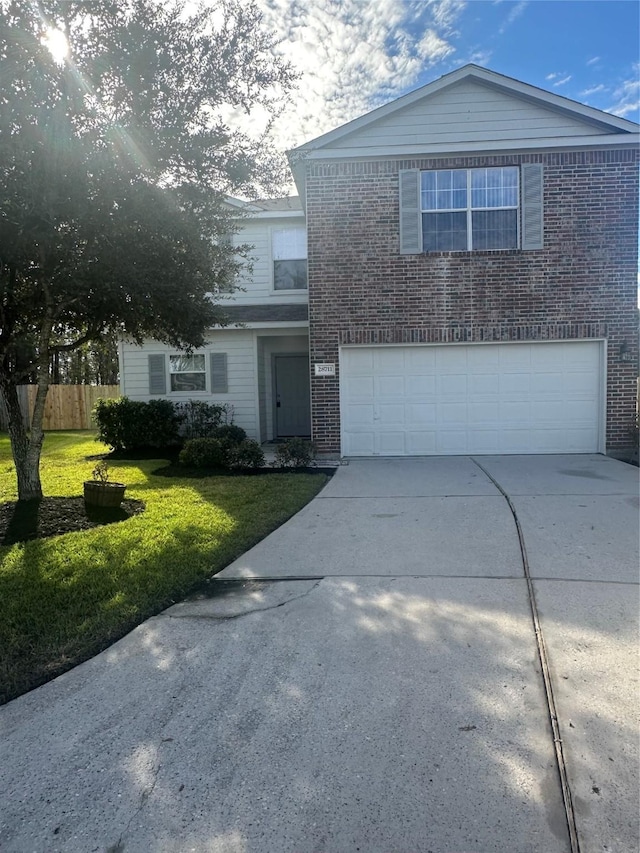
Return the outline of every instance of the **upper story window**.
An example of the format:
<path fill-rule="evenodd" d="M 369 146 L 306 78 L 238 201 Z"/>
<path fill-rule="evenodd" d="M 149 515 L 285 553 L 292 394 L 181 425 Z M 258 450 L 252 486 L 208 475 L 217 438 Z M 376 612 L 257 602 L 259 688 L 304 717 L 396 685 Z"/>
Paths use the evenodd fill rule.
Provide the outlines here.
<path fill-rule="evenodd" d="M 171 391 L 192 392 L 206 390 L 206 376 L 205 357 L 203 353 L 196 355 L 170 355 L 170 383 Z"/>
<path fill-rule="evenodd" d="M 542 163 L 528 162 L 517 166 L 459 169 L 424 170 L 412 169 L 400 170 L 398 177 L 399 201 L 399 249 L 401 256 L 435 252 L 513 249 L 524 251 L 541 250 L 544 246 L 545 225 L 544 220 L 544 167 Z"/>
<path fill-rule="evenodd" d="M 273 281 L 274 289 L 280 291 L 307 289 L 307 258 L 306 229 L 302 227 L 273 230 L 272 235 Z"/>
<path fill-rule="evenodd" d="M 423 252 L 514 249 L 518 247 L 519 171 L 518 167 L 494 167 L 463 170 L 431 170 L 421 172 L 420 195 L 422 218 L 422 236 Z"/>

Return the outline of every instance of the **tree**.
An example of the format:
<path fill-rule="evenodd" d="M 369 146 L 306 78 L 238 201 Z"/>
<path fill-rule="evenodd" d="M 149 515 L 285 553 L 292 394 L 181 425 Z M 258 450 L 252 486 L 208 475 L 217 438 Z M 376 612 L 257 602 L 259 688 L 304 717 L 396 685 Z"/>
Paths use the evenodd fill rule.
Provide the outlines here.
<path fill-rule="evenodd" d="M 185 350 L 202 345 L 206 328 L 223 319 L 214 297 L 228 286 L 243 259 L 243 250 L 234 249 L 227 238 L 235 223 L 225 197 L 271 191 L 282 175 L 281 161 L 268 143 L 269 122 L 263 137 L 256 140 L 230 127 L 224 116 L 256 108 L 273 119 L 294 79 L 290 68 L 276 55 L 274 38 L 263 29 L 261 16 L 250 0 L 223 0 L 191 12 L 178 0 L 167 5 L 150 0 L 43 0 L 33 3 L 0 0 L 0 287 L 0 391 L 5 398 L 20 501 L 42 497 L 39 469 L 44 405 L 55 357 L 117 333 L 139 343 L 150 336 Z M 38 384 L 30 431 L 25 429 L 19 407 L 16 386 L 32 376 Z"/>

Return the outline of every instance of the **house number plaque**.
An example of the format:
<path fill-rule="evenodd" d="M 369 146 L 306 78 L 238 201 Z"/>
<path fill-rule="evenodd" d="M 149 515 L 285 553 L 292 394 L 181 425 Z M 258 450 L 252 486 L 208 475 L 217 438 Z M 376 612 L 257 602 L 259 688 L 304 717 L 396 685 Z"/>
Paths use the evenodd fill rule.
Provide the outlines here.
<path fill-rule="evenodd" d="M 334 377 L 336 374 L 335 367 L 335 363 L 315 363 L 315 376 L 329 376 Z"/>

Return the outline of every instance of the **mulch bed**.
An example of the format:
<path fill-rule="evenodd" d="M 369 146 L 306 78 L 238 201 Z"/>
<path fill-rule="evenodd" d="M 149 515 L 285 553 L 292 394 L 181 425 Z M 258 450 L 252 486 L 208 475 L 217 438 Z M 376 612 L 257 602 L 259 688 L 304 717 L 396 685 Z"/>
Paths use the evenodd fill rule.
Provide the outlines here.
<path fill-rule="evenodd" d="M 323 474 L 331 477 L 336 472 L 336 467 L 327 467 L 317 466 L 296 468 L 292 467 L 270 467 L 266 466 L 261 468 L 232 470 L 216 468 L 192 468 L 177 464 L 170 464 L 152 471 L 153 476 L 172 478 L 201 479 L 212 476 L 236 477 L 241 476 L 257 476 L 277 474 Z"/>
<path fill-rule="evenodd" d="M 107 524 L 120 522 L 144 511 L 146 505 L 140 500 L 124 499 L 119 509 L 86 507 L 83 497 L 46 497 L 41 500 L 18 502 L 11 502 L 0 504 L 0 545 L 12 545 L 16 543 L 90 529 Z"/>

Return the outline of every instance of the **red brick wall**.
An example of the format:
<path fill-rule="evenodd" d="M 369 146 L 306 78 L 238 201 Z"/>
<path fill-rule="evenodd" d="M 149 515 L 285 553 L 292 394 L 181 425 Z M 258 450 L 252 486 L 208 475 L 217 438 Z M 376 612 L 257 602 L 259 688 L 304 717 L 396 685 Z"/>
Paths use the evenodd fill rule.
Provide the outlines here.
<path fill-rule="evenodd" d="M 311 362 L 337 362 L 340 344 L 535 340 L 604 337 L 608 340 L 607 447 L 613 451 L 629 445 L 628 429 L 635 413 L 637 345 L 638 152 L 634 149 L 472 157 L 307 164 L 307 209 Z M 545 248 L 535 251 L 522 250 L 399 255 L 398 170 L 516 165 L 524 162 L 544 163 Z M 313 434 L 321 453 L 340 451 L 339 378 L 312 378 Z M 633 361 L 621 361 L 619 355 L 623 340 Z"/>

